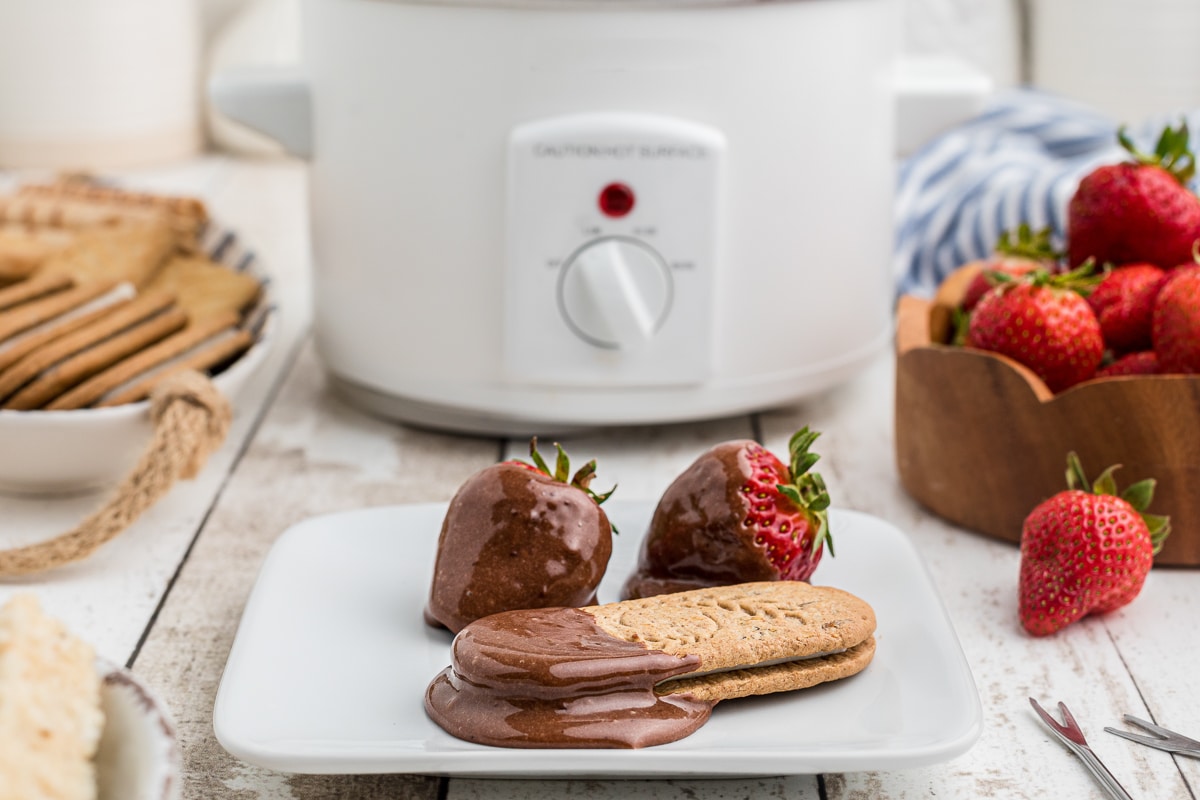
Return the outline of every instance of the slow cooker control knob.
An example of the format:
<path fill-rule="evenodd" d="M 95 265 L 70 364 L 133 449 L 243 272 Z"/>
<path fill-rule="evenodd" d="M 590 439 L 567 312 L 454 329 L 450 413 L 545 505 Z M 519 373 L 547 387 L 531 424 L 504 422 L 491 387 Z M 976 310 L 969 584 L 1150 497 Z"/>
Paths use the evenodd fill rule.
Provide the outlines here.
<path fill-rule="evenodd" d="M 671 300 L 671 277 L 668 266 L 660 255 L 644 243 L 630 238 L 612 236 L 593 240 L 575 251 L 563 266 L 558 286 L 559 307 L 568 325 L 582 338 L 597 346 L 615 349 L 632 349 L 650 340 L 665 319 Z"/>

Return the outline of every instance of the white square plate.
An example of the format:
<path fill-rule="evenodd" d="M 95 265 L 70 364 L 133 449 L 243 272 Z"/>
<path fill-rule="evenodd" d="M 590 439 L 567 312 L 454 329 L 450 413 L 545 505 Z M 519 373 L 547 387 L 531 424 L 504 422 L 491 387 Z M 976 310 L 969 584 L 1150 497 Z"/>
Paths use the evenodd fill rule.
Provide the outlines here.
<path fill-rule="evenodd" d="M 804 774 L 910 768 L 947 760 L 968 750 L 981 733 L 981 707 L 970 671 L 944 607 L 918 554 L 906 536 L 891 524 L 862 513 L 837 509 L 830 512 L 838 557 L 826 554 L 812 582 L 842 587 L 870 602 L 877 612 L 877 654 L 866 670 L 851 678 L 801 691 L 718 703 L 708 724 L 681 741 L 637 750 L 495 748 L 463 742 L 445 733 L 425 716 L 422 699 L 428 682 L 449 663 L 450 633 L 427 627 L 422 620 L 445 503 L 376 508 L 312 518 L 285 531 L 269 553 L 244 612 L 216 700 L 213 725 L 220 744 L 241 760 L 276 770 L 303 773 L 418 773 L 443 775 L 660 777 Z M 602 602 L 613 601 L 633 567 L 652 504 L 613 501 L 604 506 L 620 531 L 599 597 Z"/>

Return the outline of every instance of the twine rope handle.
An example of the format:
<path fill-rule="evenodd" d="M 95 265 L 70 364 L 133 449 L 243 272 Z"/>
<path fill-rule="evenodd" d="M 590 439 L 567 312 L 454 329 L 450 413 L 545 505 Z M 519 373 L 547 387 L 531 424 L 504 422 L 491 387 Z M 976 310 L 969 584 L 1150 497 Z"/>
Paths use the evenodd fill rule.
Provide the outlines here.
<path fill-rule="evenodd" d="M 186 371 L 163 379 L 150 395 L 150 413 L 153 424 L 153 437 L 134 468 L 104 505 L 73 529 L 49 540 L 0 551 L 0 576 L 26 575 L 47 570 L 83 559 L 124 530 L 169 490 L 177 480 L 193 478 L 226 437 L 232 418 L 232 410 L 228 401 L 207 377 L 196 371 Z"/>

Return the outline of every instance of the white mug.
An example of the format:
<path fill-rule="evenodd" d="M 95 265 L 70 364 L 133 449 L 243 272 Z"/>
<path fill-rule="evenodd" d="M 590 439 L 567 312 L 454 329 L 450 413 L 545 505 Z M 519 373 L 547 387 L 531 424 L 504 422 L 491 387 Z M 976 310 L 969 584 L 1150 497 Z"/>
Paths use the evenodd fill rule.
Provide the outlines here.
<path fill-rule="evenodd" d="M 103 169 L 147 165 L 195 154 L 202 142 L 199 108 L 200 21 L 195 0 L 15 0 L 0 3 L 0 167 L 74 169 Z"/>

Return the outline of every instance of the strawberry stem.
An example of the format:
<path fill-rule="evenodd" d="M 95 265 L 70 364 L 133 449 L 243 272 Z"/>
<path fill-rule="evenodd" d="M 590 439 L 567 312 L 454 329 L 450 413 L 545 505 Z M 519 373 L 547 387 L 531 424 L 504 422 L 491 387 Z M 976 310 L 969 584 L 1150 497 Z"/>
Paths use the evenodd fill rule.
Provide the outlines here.
<path fill-rule="evenodd" d="M 1195 158 L 1190 148 L 1190 138 L 1185 118 L 1176 129 L 1166 125 L 1156 144 L 1154 153 L 1148 154 L 1140 151 L 1129 137 L 1123 125 L 1118 131 L 1117 138 L 1121 146 L 1130 153 L 1137 164 L 1160 167 L 1177 179 L 1181 184 L 1185 184 L 1195 176 L 1196 171 Z"/>
<path fill-rule="evenodd" d="M 1048 226 L 1034 231 L 1028 223 L 1021 223 L 1016 230 L 1015 237 L 1011 229 L 1002 232 L 994 249 L 996 253 L 1044 262 L 1055 262 L 1065 258 L 1065 253 L 1055 248 L 1051 243 L 1052 229 Z"/>
<path fill-rule="evenodd" d="M 1152 478 L 1143 479 L 1129 486 L 1122 492 L 1118 492 L 1114 474 L 1121 464 L 1109 466 L 1094 483 L 1089 483 L 1077 454 L 1072 450 L 1068 455 L 1066 476 L 1068 488 L 1077 489 L 1092 494 L 1117 496 L 1126 502 L 1136 511 L 1146 524 L 1150 534 L 1154 554 L 1158 554 L 1171 530 L 1169 517 L 1164 515 L 1153 515 L 1144 512 L 1152 502 L 1156 481 Z"/>
<path fill-rule="evenodd" d="M 823 543 L 827 546 L 831 556 L 836 556 L 828 524 L 828 510 L 830 500 L 822 475 L 808 472 L 820 459 L 819 455 L 809 450 L 820 434 L 806 426 L 791 436 L 789 447 L 791 484 L 777 484 L 776 488 L 798 506 L 809 511 L 818 522 L 818 530 L 813 538 L 811 549 L 814 553 Z"/>
<path fill-rule="evenodd" d="M 597 493 L 589 487 L 596 473 L 596 463 L 594 459 L 586 463 L 570 478 L 570 460 L 559 442 L 554 443 L 557 453 L 553 472 L 537 449 L 537 436 L 530 439 L 530 456 L 533 468 L 554 480 L 570 485 L 584 491 L 598 506 L 608 499 L 616 489 L 615 485 L 605 493 Z M 514 463 L 529 467 L 527 463 L 516 460 Z M 613 533 L 617 533 L 616 527 L 612 526 Z"/>

